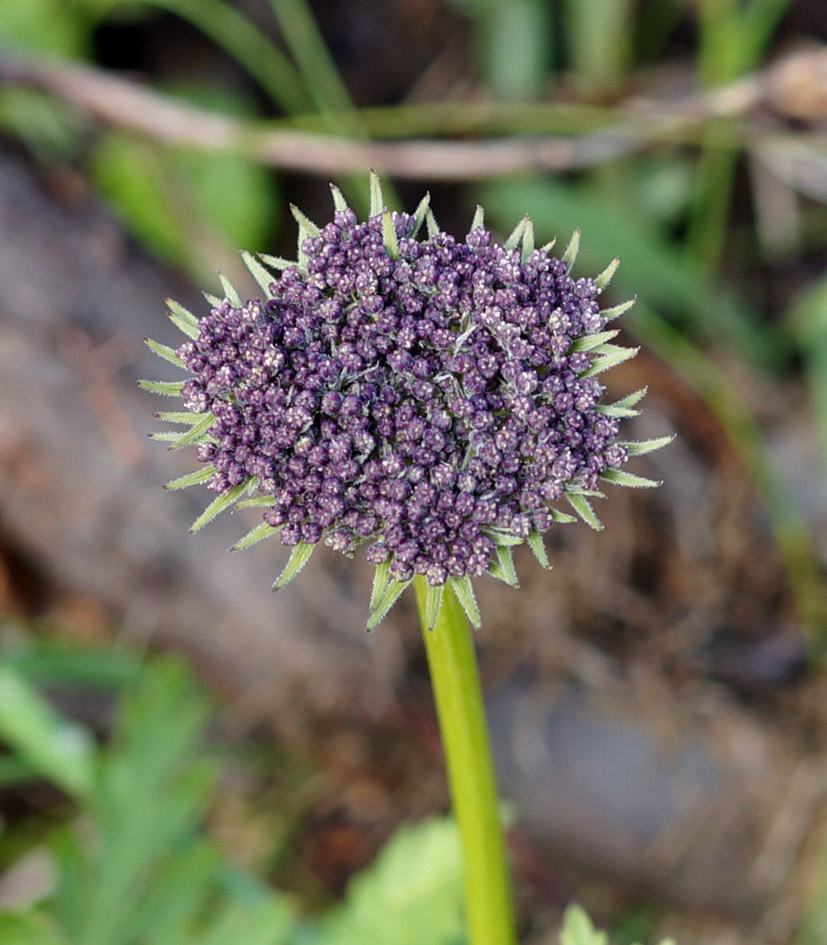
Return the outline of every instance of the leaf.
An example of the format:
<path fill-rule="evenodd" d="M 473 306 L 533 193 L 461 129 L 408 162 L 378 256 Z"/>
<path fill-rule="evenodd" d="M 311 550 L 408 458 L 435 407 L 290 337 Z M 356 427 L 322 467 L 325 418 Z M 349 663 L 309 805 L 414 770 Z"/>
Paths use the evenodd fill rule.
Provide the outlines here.
<path fill-rule="evenodd" d="M 382 215 L 383 239 L 384 247 L 389 257 L 395 260 L 399 258 L 399 249 L 397 237 L 390 211 L 385 210 Z"/>
<path fill-rule="evenodd" d="M 197 319 L 192 313 L 179 303 L 169 297 L 166 301 L 169 311 L 170 320 L 185 334 L 194 340 L 198 339 L 200 335 L 200 327 Z"/>
<path fill-rule="evenodd" d="M 210 464 L 200 469 L 175 479 L 165 484 L 163 488 L 170 491 L 174 491 L 201 484 L 208 481 L 217 471 L 214 465 Z"/>
<path fill-rule="evenodd" d="M 459 833 L 453 819 L 427 820 L 398 830 L 371 867 L 350 882 L 344 903 L 323 922 L 318 945 L 426 945 L 453 945 L 464 940 L 462 868 Z"/>
<path fill-rule="evenodd" d="M 466 576 L 460 577 L 450 577 L 448 581 L 472 626 L 478 630 L 481 625 L 481 619 L 478 606 L 470 577 Z"/>
<path fill-rule="evenodd" d="M 566 498 L 579 517 L 594 530 L 598 531 L 602 531 L 604 527 L 597 517 L 589 502 L 583 495 L 566 493 Z"/>
<path fill-rule="evenodd" d="M 408 580 L 397 581 L 389 580 L 383 589 L 381 594 L 369 610 L 367 628 L 370 632 L 379 624 L 403 592 L 412 581 Z"/>
<path fill-rule="evenodd" d="M 612 321 L 631 309 L 637 303 L 637 298 L 635 295 L 634 297 L 624 302 L 609 308 L 601 310 L 601 314 L 606 321 Z"/>
<path fill-rule="evenodd" d="M 380 178 L 374 170 L 370 168 L 369 177 L 370 199 L 369 217 L 374 217 L 382 213 L 386 207 L 383 197 Z"/>
<path fill-rule="evenodd" d="M 560 524 L 570 524 L 577 521 L 577 517 L 553 508 L 549 507 L 549 511 L 554 521 Z"/>
<path fill-rule="evenodd" d="M 280 589 L 290 582 L 302 569 L 310 558 L 317 545 L 310 543 L 300 542 L 294 546 L 287 564 L 281 574 L 271 587 L 274 591 Z"/>
<path fill-rule="evenodd" d="M 237 291 L 230 281 L 221 273 L 219 271 L 218 275 L 225 297 L 233 306 L 237 308 L 241 306 L 241 299 Z"/>
<path fill-rule="evenodd" d="M 492 527 L 482 529 L 484 533 L 490 538 L 499 546 L 517 546 L 523 544 L 524 539 L 517 536 L 510 532 Z"/>
<path fill-rule="evenodd" d="M 284 270 L 296 267 L 298 263 L 294 260 L 289 260 L 282 257 L 266 254 L 258 254 L 260 259 L 269 266 L 278 270 Z"/>
<path fill-rule="evenodd" d="M 432 630 L 435 626 L 438 619 L 442 603 L 444 590 L 444 585 L 440 585 L 434 586 L 428 585 L 426 589 L 425 612 L 425 622 L 427 630 Z"/>
<path fill-rule="evenodd" d="M 472 220 L 469 233 L 477 229 L 484 229 L 484 209 L 479 203 L 476 207 Z"/>
<path fill-rule="evenodd" d="M 272 274 L 250 253 L 246 251 L 241 251 L 242 260 L 249 271 L 267 298 L 272 298 L 271 286 L 275 280 Z"/>
<path fill-rule="evenodd" d="M 369 613 L 375 609 L 377 603 L 384 593 L 390 579 L 390 559 L 387 559 L 375 567 L 369 604 Z"/>
<path fill-rule="evenodd" d="M 0 663 L 0 736 L 20 758 L 71 796 L 83 798 L 89 796 L 94 782 L 94 743 L 88 731 L 80 726 L 67 721 L 54 711 L 29 682 L 10 665 Z"/>
<path fill-rule="evenodd" d="M 580 374 L 580 379 L 585 379 L 604 372 L 617 365 L 635 357 L 640 349 L 638 348 L 619 348 L 619 349 L 597 358 L 592 362 L 591 367 Z"/>
<path fill-rule="evenodd" d="M 290 204 L 290 211 L 299 226 L 300 230 L 304 232 L 304 237 L 318 238 L 321 234 L 320 228 L 314 223 L 294 204 Z"/>
<path fill-rule="evenodd" d="M 581 231 L 579 227 L 574 230 L 571 238 L 561 258 L 567 269 L 571 270 L 577 258 L 579 250 L 581 238 Z"/>
<path fill-rule="evenodd" d="M 195 413 L 187 411 L 181 411 L 177 412 L 159 412 L 154 414 L 155 418 L 166 422 L 182 424 L 190 426 L 198 423 L 206 415 L 202 413 Z"/>
<path fill-rule="evenodd" d="M 629 456 L 634 456 L 643 455 L 660 449 L 671 443 L 675 438 L 675 434 L 670 435 L 643 441 L 629 441 L 621 442 L 620 445 L 624 447 Z"/>
<path fill-rule="evenodd" d="M 163 359 L 176 366 L 186 370 L 185 364 L 177 354 L 174 349 L 166 345 L 157 342 L 150 338 L 145 338 L 144 342 L 150 350 Z"/>
<path fill-rule="evenodd" d="M 598 347 L 608 341 L 614 338 L 620 333 L 620 329 L 615 329 L 589 335 L 582 336 L 574 341 L 569 349 L 570 353 L 588 351 Z"/>
<path fill-rule="evenodd" d="M 257 496 L 240 501 L 236 506 L 236 509 L 249 508 L 266 508 L 273 507 L 274 503 L 274 498 L 270 495 L 264 496 Z"/>
<path fill-rule="evenodd" d="M 515 588 L 519 588 L 519 582 L 514 565 L 512 556 L 513 552 L 509 547 L 498 546 L 496 550 L 497 560 L 494 564 L 489 567 L 489 573 L 493 577 Z"/>
<path fill-rule="evenodd" d="M 280 530 L 276 527 L 271 526 L 264 521 L 255 527 L 234 545 L 229 549 L 232 551 L 238 551 L 243 550 L 272 535 Z"/>
<path fill-rule="evenodd" d="M 532 531 L 528 537 L 528 542 L 530 549 L 541 566 L 546 570 L 550 570 L 551 566 L 548 559 L 542 535 L 537 531 Z"/>
<path fill-rule="evenodd" d="M 426 211 L 425 217 L 426 229 L 429 237 L 435 237 L 439 232 L 439 227 L 435 216 L 433 212 L 429 207 Z"/>
<path fill-rule="evenodd" d="M 504 244 L 504 248 L 507 250 L 513 250 L 518 246 L 521 240 L 528 221 L 528 216 L 523 216 L 507 238 Z"/>
<path fill-rule="evenodd" d="M 243 483 L 216 497 L 204 511 L 195 521 L 190 529 L 190 533 L 194 534 L 210 522 L 222 512 L 229 507 L 241 496 L 248 483 Z"/>
<path fill-rule="evenodd" d="M 348 208 L 348 204 L 341 190 L 335 184 L 331 183 L 330 186 L 334 204 L 334 209 L 339 212 L 345 212 Z"/>
<path fill-rule="evenodd" d="M 531 219 L 527 217 L 523 233 L 522 240 L 521 261 L 526 262 L 534 251 L 535 247 L 535 240 L 534 227 Z"/>
<path fill-rule="evenodd" d="M 429 210 L 430 200 L 430 193 L 428 192 L 423 196 L 414 213 L 414 219 L 413 223 L 412 236 L 415 237 L 421 228 L 422 224 L 425 220 Z"/>
<path fill-rule="evenodd" d="M 578 905 L 570 905 L 564 913 L 563 926 L 560 933 L 560 945 L 608 945 L 608 938 L 605 932 L 595 930 L 592 922 L 585 910 Z"/>
<path fill-rule="evenodd" d="M 648 387 L 645 386 L 627 395 L 615 403 L 627 407 L 634 406 L 640 402 L 645 397 L 648 392 Z"/>
<path fill-rule="evenodd" d="M 68 945 L 66 939 L 60 934 L 52 921 L 40 912 L 10 912 L 0 915 L 0 941 L 9 945 Z"/>
<path fill-rule="evenodd" d="M 185 382 L 183 381 L 171 382 L 139 380 L 137 385 L 143 390 L 164 396 L 181 396 L 183 387 Z"/>
<path fill-rule="evenodd" d="M 615 257 L 610 263 L 594 280 L 597 289 L 601 292 L 608 286 L 612 278 L 620 265 L 620 261 L 619 257 Z"/>
<path fill-rule="evenodd" d="M 197 442 L 204 437 L 204 436 L 216 422 L 216 418 L 211 413 L 207 413 L 199 422 L 192 426 L 190 430 L 183 434 L 178 440 L 170 449 L 175 450 L 182 448 L 184 446 Z"/>
<path fill-rule="evenodd" d="M 178 193 L 177 200 L 173 199 L 174 190 L 180 190 L 181 180 L 176 181 L 174 187 L 171 173 L 174 162 L 169 149 L 158 144 L 121 131 L 110 131 L 103 134 L 95 146 L 91 156 L 91 171 L 97 189 L 115 210 L 134 235 L 148 248 L 165 259 L 186 264 L 191 249 L 187 239 L 181 210 L 182 202 Z"/>
<path fill-rule="evenodd" d="M 611 468 L 606 470 L 601 476 L 601 480 L 617 485 L 634 488 L 653 488 L 662 485 L 662 482 L 643 477 L 638 476 L 616 468 Z"/>

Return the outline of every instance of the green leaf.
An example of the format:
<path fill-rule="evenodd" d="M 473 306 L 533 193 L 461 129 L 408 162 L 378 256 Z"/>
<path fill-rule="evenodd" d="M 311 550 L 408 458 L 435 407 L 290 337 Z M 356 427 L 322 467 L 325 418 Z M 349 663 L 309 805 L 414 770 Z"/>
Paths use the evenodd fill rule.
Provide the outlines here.
<path fill-rule="evenodd" d="M 448 581 L 472 626 L 477 629 L 481 626 L 481 619 L 478 606 L 470 577 L 466 576 L 460 577 L 450 577 Z"/>
<path fill-rule="evenodd" d="M 281 574 L 272 586 L 272 590 L 279 590 L 291 581 L 302 569 L 310 558 L 317 545 L 309 543 L 300 542 L 294 546 L 287 564 Z"/>
<path fill-rule="evenodd" d="M 369 613 L 373 612 L 384 593 L 390 580 L 390 560 L 388 559 L 375 567 L 371 593 L 369 604 Z"/>
<path fill-rule="evenodd" d="M 382 193 L 380 178 L 372 168 L 370 171 L 370 205 L 369 214 L 371 218 L 382 213 L 385 208 L 385 204 Z"/>
<path fill-rule="evenodd" d="M 570 353 L 588 351 L 600 346 L 614 338 L 620 333 L 620 329 L 615 329 L 580 337 L 573 342 L 570 348 Z"/>
<path fill-rule="evenodd" d="M 635 297 L 609 308 L 601 310 L 601 314 L 606 321 L 610 321 L 619 317 L 632 308 L 637 303 L 637 297 Z"/>
<path fill-rule="evenodd" d="M 410 580 L 389 580 L 383 589 L 381 594 L 370 609 L 366 628 L 371 631 L 379 624 L 403 592 L 411 582 Z"/>
<path fill-rule="evenodd" d="M 371 867 L 351 881 L 343 904 L 324 920 L 318 945 L 436 945 L 453 945 L 464 940 L 462 869 L 459 833 L 453 819 L 431 820 L 399 829 Z"/>
<path fill-rule="evenodd" d="M 183 424 L 189 426 L 199 423 L 206 414 L 202 413 L 195 413 L 187 411 L 180 411 L 176 412 L 158 412 L 153 415 L 156 419 L 171 423 Z"/>
<path fill-rule="evenodd" d="M 415 237 L 418 233 L 422 225 L 425 220 L 429 210 L 430 200 L 430 193 L 426 193 L 418 205 L 414 213 L 413 227 L 412 234 Z"/>
<path fill-rule="evenodd" d="M 66 939 L 61 935 L 51 919 L 39 912 L 7 912 L 0 916 L 0 941 L 9 945 L 69 945 Z"/>
<path fill-rule="evenodd" d="M 257 496 L 240 501 L 237 505 L 235 509 L 250 508 L 268 508 L 273 507 L 274 501 L 273 496 L 268 495 L 266 496 Z"/>
<path fill-rule="evenodd" d="M 444 589 L 444 585 L 433 586 L 428 585 L 426 591 L 425 616 L 426 628 L 432 631 L 437 621 L 442 603 Z"/>
<path fill-rule="evenodd" d="M 643 477 L 638 476 L 616 468 L 611 468 L 606 470 L 601 476 L 601 480 L 617 485 L 622 486 L 636 488 L 653 488 L 662 485 L 662 482 Z"/>
<path fill-rule="evenodd" d="M 608 938 L 605 932 L 595 930 L 592 922 L 585 910 L 578 905 L 570 905 L 564 913 L 563 926 L 560 933 L 560 945 L 608 945 Z"/>
<path fill-rule="evenodd" d="M 176 450 L 193 443 L 197 442 L 202 439 L 215 423 L 216 419 L 211 413 L 207 413 L 199 422 L 192 426 L 190 430 L 183 434 L 171 448 L 172 450 Z"/>
<path fill-rule="evenodd" d="M 225 297 L 233 306 L 237 308 L 241 306 L 241 299 L 237 291 L 230 281 L 221 273 L 219 271 L 218 275 Z"/>
<path fill-rule="evenodd" d="M 138 380 L 138 386 L 143 390 L 164 396 L 181 396 L 182 391 L 185 381 L 171 382 L 164 382 L 144 380 Z"/>
<path fill-rule="evenodd" d="M 185 364 L 177 354 L 174 349 L 166 345 L 157 342 L 150 338 L 145 338 L 144 342 L 150 350 L 163 359 L 176 366 L 186 370 Z"/>
<path fill-rule="evenodd" d="M 523 231 L 521 257 L 522 262 L 526 262 L 534 251 L 535 247 L 535 238 L 533 222 L 527 216 L 525 226 Z"/>
<path fill-rule="evenodd" d="M 543 536 L 537 531 L 533 531 L 529 534 L 528 541 L 530 549 L 541 566 L 545 569 L 550 570 L 551 566 L 548 559 L 544 543 Z"/>
<path fill-rule="evenodd" d="M 166 301 L 169 311 L 170 320 L 185 334 L 195 341 L 200 337 L 200 327 L 197 319 L 192 313 L 179 303 L 169 297 Z"/>
<path fill-rule="evenodd" d="M 190 529 L 190 533 L 194 534 L 215 518 L 223 511 L 231 506 L 242 494 L 247 486 L 247 482 L 234 487 L 229 491 L 216 497 L 204 511 L 195 521 Z"/>
<path fill-rule="evenodd" d="M 491 538 L 497 546 L 513 547 L 523 544 L 524 539 L 517 536 L 510 532 L 493 527 L 483 528 L 484 534 Z"/>
<path fill-rule="evenodd" d="M 342 192 L 335 184 L 331 183 L 330 186 L 334 204 L 334 209 L 339 212 L 345 212 L 348 208 L 348 204 Z"/>
<path fill-rule="evenodd" d="M 208 481 L 217 471 L 214 465 L 210 464 L 202 468 L 190 473 L 177 478 L 165 484 L 163 488 L 170 491 L 174 491 L 201 484 Z"/>
<path fill-rule="evenodd" d="M 435 216 L 432 210 L 428 207 L 425 214 L 426 230 L 429 238 L 436 236 L 439 232 L 439 227 Z"/>
<path fill-rule="evenodd" d="M 620 265 L 620 261 L 619 257 L 615 257 L 610 263 L 594 280 L 597 289 L 601 292 L 608 286 L 612 278 Z"/>
<path fill-rule="evenodd" d="M 94 743 L 87 729 L 67 721 L 57 714 L 32 685 L 8 663 L 0 665 L 0 736 L 22 760 L 73 797 L 89 797 L 94 781 Z"/>
<path fill-rule="evenodd" d="M 108 131 L 100 138 L 92 154 L 91 171 L 98 190 L 111 205 L 133 233 L 148 248 L 168 260 L 184 263 L 188 260 L 191 248 L 186 236 L 185 227 L 180 211 L 181 203 L 179 192 L 174 200 L 173 193 L 182 187 L 179 179 L 173 186 L 170 150 L 158 144 L 121 131 Z"/>
<path fill-rule="evenodd" d="M 662 448 L 671 443 L 675 438 L 675 434 L 670 435 L 643 441 L 629 441 L 621 442 L 620 445 L 624 447 L 629 456 L 634 456 L 646 454 Z"/>
<path fill-rule="evenodd" d="M 577 258 L 579 251 L 581 239 L 581 231 L 579 227 L 573 231 L 572 236 L 561 258 L 567 269 L 571 270 Z"/>
<path fill-rule="evenodd" d="M 489 568 L 489 573 L 493 577 L 515 588 L 519 588 L 519 582 L 514 565 L 512 555 L 513 553 L 510 547 L 498 546 L 496 550 L 497 560 Z"/>
<path fill-rule="evenodd" d="M 504 244 L 504 248 L 507 250 L 513 250 L 519 245 L 529 218 L 527 216 L 523 216 L 507 238 Z"/>
<path fill-rule="evenodd" d="M 619 364 L 631 359 L 635 357 L 640 349 L 638 348 L 619 348 L 619 349 L 597 358 L 592 362 L 591 367 L 579 375 L 582 380 L 604 372 Z"/>
<path fill-rule="evenodd" d="M 227 902 L 223 910 L 214 918 L 210 928 L 204 936 L 198 938 L 198 945 L 272 945 L 287 945 L 295 922 L 294 913 L 283 897 L 268 896 L 255 903 L 235 902 Z"/>
<path fill-rule="evenodd" d="M 599 520 L 587 499 L 583 495 L 566 493 L 566 498 L 579 517 L 594 530 L 599 531 L 603 530 L 604 526 Z"/>
<path fill-rule="evenodd" d="M 577 521 L 577 517 L 561 511 L 557 509 L 549 507 L 549 511 L 554 522 L 561 524 L 570 524 Z"/>
<path fill-rule="evenodd" d="M 234 551 L 243 550 L 272 535 L 278 532 L 279 528 L 271 526 L 264 521 L 251 530 L 229 550 Z"/>
<path fill-rule="evenodd" d="M 469 233 L 477 229 L 484 229 L 484 209 L 479 203 L 476 207 L 472 220 Z"/>
<path fill-rule="evenodd" d="M 272 274 L 250 253 L 242 250 L 241 254 L 243 262 L 267 298 L 271 298 L 271 291 L 270 287 L 275 280 Z"/>
<path fill-rule="evenodd" d="M 399 250 L 397 237 L 390 211 L 385 210 L 382 215 L 383 239 L 384 248 L 390 258 L 395 260 L 399 258 Z"/>
<path fill-rule="evenodd" d="M 263 254 L 258 254 L 260 259 L 269 266 L 278 270 L 284 270 L 296 267 L 298 263 L 294 260 L 290 260 L 280 257 L 261 253 Z"/>

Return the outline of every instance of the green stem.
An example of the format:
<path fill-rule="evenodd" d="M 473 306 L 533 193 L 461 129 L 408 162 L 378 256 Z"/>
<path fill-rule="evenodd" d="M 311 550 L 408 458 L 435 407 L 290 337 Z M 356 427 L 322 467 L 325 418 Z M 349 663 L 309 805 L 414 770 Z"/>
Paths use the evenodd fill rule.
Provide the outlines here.
<path fill-rule="evenodd" d="M 463 854 L 467 918 L 470 945 L 515 945 L 516 937 L 512 897 L 494 773 L 479 675 L 471 631 L 459 603 L 450 587 L 446 587 L 439 616 L 433 630 L 425 629 L 426 582 L 419 575 L 415 580 L 417 599 L 445 757 L 454 814 L 459 827 Z"/>

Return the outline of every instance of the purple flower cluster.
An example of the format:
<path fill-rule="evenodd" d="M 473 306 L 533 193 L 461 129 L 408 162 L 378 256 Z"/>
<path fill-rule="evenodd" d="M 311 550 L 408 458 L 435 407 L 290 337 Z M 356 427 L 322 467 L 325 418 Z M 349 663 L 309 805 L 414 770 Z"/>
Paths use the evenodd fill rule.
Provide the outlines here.
<path fill-rule="evenodd" d="M 287 545 L 327 543 L 347 554 L 363 543 L 370 563 L 389 562 L 391 577 L 401 581 L 422 573 L 431 585 L 488 572 L 499 534 L 522 540 L 548 529 L 554 517 L 550 505 L 572 490 L 597 488 L 600 475 L 625 463 L 628 451 L 617 442 L 618 419 L 597 409 L 605 388 L 594 376 L 586 376 L 596 354 L 575 343 L 604 329 L 607 320 L 595 300 L 599 290 L 594 280 L 572 278 L 565 263 L 543 250 L 506 249 L 478 226 L 461 243 L 441 231 L 417 239 L 414 217 L 394 213 L 392 251 L 381 213 L 360 224 L 349 208 L 302 245 L 306 265 L 286 268 L 270 285 L 268 298 L 235 305 L 226 300 L 198 322 L 198 335 L 176 352 L 193 376 L 182 387 L 187 409 L 216 417 L 198 448 L 198 459 L 215 467 L 208 486 L 220 495 L 251 481 L 269 501 L 263 517 Z"/>

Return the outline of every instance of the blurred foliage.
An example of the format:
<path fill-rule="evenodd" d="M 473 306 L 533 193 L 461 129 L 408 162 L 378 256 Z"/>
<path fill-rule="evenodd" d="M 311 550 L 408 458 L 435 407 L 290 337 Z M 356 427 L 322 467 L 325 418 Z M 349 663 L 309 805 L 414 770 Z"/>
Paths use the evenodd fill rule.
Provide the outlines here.
<path fill-rule="evenodd" d="M 57 650 L 26 649 L 9 653 L 0 667 L 0 735 L 7 748 L 6 762 L 20 761 L 30 781 L 47 781 L 73 801 L 60 822 L 26 852 L 44 855 L 46 881 L 23 895 L 19 903 L 6 903 L 0 918 L 1 945 L 293 945 L 421 945 L 463 945 L 461 846 L 456 828 L 451 819 L 431 819 L 399 829 L 369 869 L 351 880 L 342 903 L 316 917 L 303 916 L 295 899 L 278 893 L 249 871 L 235 865 L 203 829 L 204 818 L 219 789 L 220 769 L 204 738 L 214 710 L 187 666 L 175 657 L 156 657 L 142 662 L 118 651 L 108 654 L 79 648 Z M 43 682 L 95 686 L 118 693 L 111 738 L 99 746 L 92 732 L 58 713 L 39 688 Z M 608 945 L 607 934 L 597 931 L 582 908 L 572 907 L 565 913 L 560 945 Z M 0 835 L 0 861 L 8 838 Z"/>
<path fill-rule="evenodd" d="M 287 945 L 385 941 L 449 943 L 461 942 L 461 879 L 458 835 L 451 821 L 430 821 L 400 831 L 370 869 L 352 882 L 344 902 L 328 915 L 304 920 L 292 900 L 275 892 L 251 873 L 233 865 L 200 826 L 217 790 L 219 767 L 205 751 L 204 735 L 211 711 L 207 698 L 183 663 L 173 658 L 157 658 L 123 672 L 117 655 L 103 678 L 107 684 L 129 676 L 117 705 L 111 740 L 98 748 L 91 731 L 63 717 L 50 705 L 32 679 L 44 678 L 44 664 L 36 659 L 7 659 L 0 674 L 0 734 L 9 751 L 6 760 L 21 762 L 31 780 L 46 780 L 75 801 L 70 813 L 38 847 L 47 852 L 53 880 L 35 901 L 9 907 L 0 920 L 0 942 L 12 945 L 63 943 L 74 945 L 238 945 Z M 84 655 L 91 656 L 89 670 L 100 678 L 100 658 L 77 650 L 62 666 L 73 680 Z M 61 666 L 53 660 L 45 678 L 59 679 Z"/>

